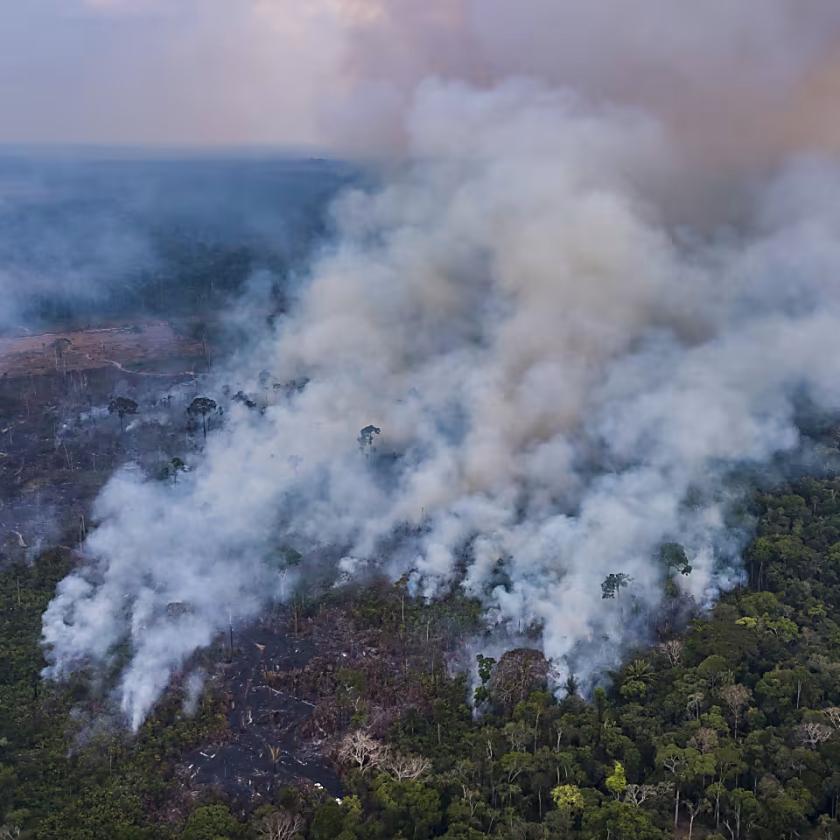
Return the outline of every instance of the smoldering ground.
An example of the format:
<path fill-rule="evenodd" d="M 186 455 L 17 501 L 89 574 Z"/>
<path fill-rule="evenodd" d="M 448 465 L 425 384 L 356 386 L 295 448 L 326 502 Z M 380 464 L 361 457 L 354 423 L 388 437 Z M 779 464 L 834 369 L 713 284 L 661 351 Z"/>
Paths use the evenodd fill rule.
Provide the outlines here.
<path fill-rule="evenodd" d="M 303 554 L 303 570 L 339 548 L 344 575 L 375 567 L 395 576 L 408 573 L 415 593 L 429 598 L 457 585 L 484 601 L 488 623 L 501 635 L 528 627 L 560 671 L 591 680 L 640 637 L 661 606 L 667 577 L 701 608 L 739 580 L 744 531 L 731 527 L 732 471 L 757 470 L 802 447 L 796 409 L 804 399 L 821 414 L 840 408 L 840 212 L 831 199 L 840 183 L 831 134 L 816 122 L 794 142 L 776 125 L 723 157 L 702 152 L 729 144 L 725 122 L 702 121 L 707 144 L 684 134 L 678 111 L 698 117 L 721 81 L 720 64 L 738 65 L 738 41 L 717 25 L 731 13 L 714 3 L 661 33 L 692 46 L 687 55 L 653 52 L 659 67 L 675 65 L 690 82 L 676 112 L 670 96 L 626 97 L 614 83 L 624 66 L 633 79 L 648 29 L 635 26 L 599 59 L 603 29 L 571 1 L 564 22 L 594 45 L 577 67 L 539 66 L 517 49 L 496 51 L 477 76 L 470 55 L 439 64 L 440 31 L 466 44 L 476 36 L 476 15 L 434 18 L 428 49 L 415 50 L 383 117 L 367 123 L 402 148 L 379 189 L 346 191 L 334 204 L 334 237 L 314 261 L 292 311 L 207 388 L 220 393 L 227 382 L 255 393 L 269 380 L 280 385 L 262 414 L 235 403 L 191 476 L 170 487 L 125 472 L 115 476 L 96 503 L 100 526 L 86 541 L 87 564 L 63 581 L 43 620 L 51 677 L 61 677 L 82 662 L 108 664 L 122 642 L 132 651 L 116 692 L 129 723 L 137 728 L 173 675 L 235 615 L 251 617 L 284 592 L 277 559 L 286 546 Z M 796 108 L 812 72 L 836 45 L 836 16 L 821 2 L 796 19 L 795 61 L 779 60 L 773 48 L 794 6 L 780 0 L 762 18 L 743 87 Z M 404 57 L 370 49 L 359 68 L 360 96 Z M 516 23 L 522 33 L 556 20 L 551 4 L 537 4 Z M 669 572 L 658 559 L 668 543 L 681 544 L 692 573 Z M 383 12 L 363 24 L 375 39 L 403 21 Z M 602 598 L 609 575 L 627 576 L 616 598 Z M 707 181 L 717 165 L 732 175 L 729 191 Z M 705 205 L 701 224 L 686 226 L 694 194 Z M 482 6 L 455 3 L 441 6 L 453 14 Z M 170 603 L 190 604 L 176 619 L 165 610 Z M 655 14 L 638 8 L 638 25 Z M 737 31 L 750 22 L 737 11 Z M 358 436 L 370 424 L 382 432 Z"/>

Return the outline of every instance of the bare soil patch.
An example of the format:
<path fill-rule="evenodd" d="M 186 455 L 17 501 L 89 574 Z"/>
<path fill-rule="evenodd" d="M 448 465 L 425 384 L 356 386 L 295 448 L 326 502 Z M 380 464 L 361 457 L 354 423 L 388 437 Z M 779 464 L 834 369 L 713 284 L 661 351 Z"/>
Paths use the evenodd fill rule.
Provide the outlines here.
<path fill-rule="evenodd" d="M 0 377 L 37 376 L 94 370 L 113 366 L 124 373 L 147 374 L 172 372 L 172 363 L 182 367 L 185 361 L 191 366 L 201 365 L 206 356 L 204 344 L 198 339 L 180 333 L 170 323 L 163 321 L 151 321 L 133 324 L 112 326 L 95 329 L 45 333 L 27 336 L 0 337 Z"/>

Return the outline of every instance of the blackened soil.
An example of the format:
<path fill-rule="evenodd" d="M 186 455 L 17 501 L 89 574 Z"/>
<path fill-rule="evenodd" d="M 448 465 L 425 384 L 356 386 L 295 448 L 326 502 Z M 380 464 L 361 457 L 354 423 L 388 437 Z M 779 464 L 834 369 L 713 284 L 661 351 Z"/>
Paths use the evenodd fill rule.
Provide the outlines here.
<path fill-rule="evenodd" d="M 270 799 L 278 789 L 303 783 L 323 788 L 336 797 L 340 795 L 340 779 L 320 752 L 321 742 L 302 738 L 299 733 L 314 712 L 313 704 L 267 684 L 266 673 L 281 672 L 305 666 L 317 653 L 312 640 L 289 637 L 283 620 L 266 620 L 234 632 L 234 660 L 225 666 L 218 676 L 229 696 L 229 732 L 225 741 L 205 746 L 187 756 L 184 771 L 191 787 L 217 787 L 234 799 L 255 806 Z"/>
<path fill-rule="evenodd" d="M 202 445 L 200 432 L 190 428 L 184 408 L 200 391 L 204 348 L 178 335 L 172 327 L 158 323 L 0 340 L 0 567 L 28 561 L 58 544 L 72 552 L 84 539 L 91 522 L 94 499 L 118 466 L 137 463 L 146 474 L 159 477 L 175 455 L 189 465 Z M 340 784 L 329 763 L 320 755 L 321 742 L 300 735 L 312 715 L 313 705 L 282 683 L 269 687 L 264 674 L 302 668 L 326 645 L 287 635 L 288 615 L 275 613 L 272 618 L 236 631 L 234 650 L 213 678 L 228 700 L 228 730 L 221 741 L 187 755 L 182 770 L 190 791 L 219 786 L 247 805 L 255 805 L 277 788 L 298 784 L 318 785 L 337 796 Z M 107 409 L 117 395 L 135 401 L 137 413 L 123 420 Z"/>

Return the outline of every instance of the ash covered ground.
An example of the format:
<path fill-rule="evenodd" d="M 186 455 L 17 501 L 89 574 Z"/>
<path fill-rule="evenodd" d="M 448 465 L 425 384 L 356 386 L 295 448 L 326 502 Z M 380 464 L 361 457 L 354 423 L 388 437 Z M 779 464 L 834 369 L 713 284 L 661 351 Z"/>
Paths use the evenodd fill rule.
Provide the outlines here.
<path fill-rule="evenodd" d="M 58 544 L 74 545 L 85 533 L 93 499 L 118 465 L 132 461 L 148 464 L 162 457 L 182 435 L 168 420 L 172 395 L 185 391 L 207 365 L 202 345 L 163 322 L 118 325 L 97 330 L 60 332 L 0 338 L 0 407 L 3 437 L 0 524 L 6 534 L 6 554 L 16 557 Z M 137 415 L 127 425 L 108 407 L 117 395 L 137 402 Z"/>
<path fill-rule="evenodd" d="M 172 682 L 171 696 L 189 695 L 186 672 L 197 667 L 204 680 L 187 705 L 209 698 L 222 710 L 225 724 L 206 741 L 180 756 L 172 797 L 188 803 L 218 793 L 247 812 L 278 795 L 283 788 L 303 786 L 340 797 L 341 789 L 334 759 L 338 739 L 364 714 L 372 731 L 381 735 L 406 712 L 423 715 L 428 696 L 409 676 L 425 669 L 434 681 L 458 655 L 471 611 L 445 602 L 423 606 L 407 597 L 406 586 L 371 580 L 336 589 L 330 582 L 314 580 L 288 604 L 276 604 L 254 623 L 236 620 Z M 263 392 L 246 394 L 227 387 L 213 395 L 214 409 L 203 419 L 190 412 L 191 403 L 209 393 L 213 348 L 195 336 L 191 325 L 158 320 L 0 338 L 0 410 L 3 444 L 0 454 L 0 526 L 3 536 L 0 566 L 7 568 L 51 555 L 71 566 L 87 562 L 82 553 L 85 536 L 98 525 L 92 512 L 97 495 L 116 470 L 129 465 L 162 482 L 173 482 L 201 456 L 205 430 L 222 424 L 229 403 L 245 401 L 256 412 L 284 389 L 266 378 Z M 92 720 L 109 715 L 106 686 L 99 685 L 79 706 L 79 717 Z M 186 604 L 172 603 L 170 611 L 190 609 Z"/>
<path fill-rule="evenodd" d="M 178 480 L 172 466 L 174 458 L 186 468 L 202 446 L 203 428 L 186 410 L 201 390 L 209 359 L 207 344 L 190 335 L 188 327 L 159 320 L 0 338 L 0 408 L 4 446 L 0 454 L 0 529 L 3 535 L 0 563 L 9 566 L 57 548 L 73 557 L 94 522 L 90 511 L 98 493 L 116 469 L 130 463 L 164 481 Z M 338 779 L 319 749 L 324 739 L 310 724 L 318 697 L 297 695 L 291 683 L 275 687 L 285 672 L 306 670 L 321 651 L 332 648 L 338 640 L 304 627 L 290 633 L 290 613 L 279 609 L 255 625 L 236 627 L 211 653 L 208 662 L 213 689 L 225 698 L 229 728 L 218 742 L 206 744 L 184 758 L 182 780 L 194 792 L 205 786 L 220 788 L 240 799 L 257 801 L 278 785 L 308 782 L 338 793 Z M 120 418 L 116 400 L 127 400 L 130 412 Z M 218 405 L 215 417 L 225 409 Z"/>

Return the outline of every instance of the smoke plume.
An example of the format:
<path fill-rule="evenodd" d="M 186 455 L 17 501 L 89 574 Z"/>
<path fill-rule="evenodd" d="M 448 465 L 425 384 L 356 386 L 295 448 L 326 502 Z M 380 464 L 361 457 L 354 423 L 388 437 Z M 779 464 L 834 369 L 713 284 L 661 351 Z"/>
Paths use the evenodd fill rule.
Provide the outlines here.
<path fill-rule="evenodd" d="M 801 446 L 795 412 L 803 399 L 825 412 L 840 409 L 840 176 L 831 131 L 821 129 L 811 84 L 836 44 L 840 14 L 829 2 L 709 3 L 679 14 L 669 3 L 506 3 L 356 4 L 345 59 L 359 86 L 331 110 L 353 143 L 371 129 L 393 156 L 377 189 L 345 191 L 333 208 L 334 236 L 314 261 L 293 309 L 248 355 L 204 385 L 222 403 L 226 386 L 256 393 L 272 378 L 263 414 L 233 401 L 195 470 L 175 485 L 163 485 L 128 469 L 114 476 L 97 502 L 98 526 L 84 547 L 90 562 L 64 580 L 43 621 L 52 678 L 83 664 L 111 664 L 126 641 L 130 654 L 117 691 L 130 725 L 139 726 L 167 684 L 230 620 L 251 618 L 310 568 L 336 562 L 339 576 L 379 569 L 395 577 L 408 573 L 415 592 L 430 599 L 458 586 L 485 603 L 487 623 L 502 635 L 532 632 L 560 670 L 590 680 L 641 638 L 663 603 L 662 546 L 679 542 L 693 571 L 675 582 L 701 608 L 739 580 L 743 531 L 729 526 L 735 471 L 763 466 Z M 612 600 L 601 597 L 608 575 L 627 575 L 630 584 Z M 277 569 L 287 547 L 303 553 L 303 569 Z M 692 195 L 706 206 L 692 227 Z"/>

